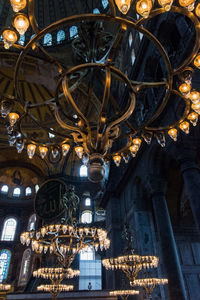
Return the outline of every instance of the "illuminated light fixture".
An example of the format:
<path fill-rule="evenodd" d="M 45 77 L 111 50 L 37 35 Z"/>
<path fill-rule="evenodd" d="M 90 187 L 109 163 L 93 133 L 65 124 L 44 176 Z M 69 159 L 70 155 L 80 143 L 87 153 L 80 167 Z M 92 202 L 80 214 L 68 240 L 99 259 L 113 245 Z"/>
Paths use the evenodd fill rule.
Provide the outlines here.
<path fill-rule="evenodd" d="M 159 132 L 155 134 L 155 136 L 158 142 L 161 146 L 161 147 L 165 147 L 165 142 L 166 142 L 165 138 L 165 134 L 163 132 Z"/>
<path fill-rule="evenodd" d="M 122 300 L 127 300 L 130 295 L 138 295 L 139 293 L 139 291 L 135 290 L 114 290 L 116 291 L 111 291 L 108 293 L 112 296 L 120 296 Z"/>
<path fill-rule="evenodd" d="M 19 37 L 18 32 L 11 28 L 5 28 L 2 33 L 4 44 L 4 48 L 7 49 L 8 49 L 12 46 L 17 42 Z"/>
<path fill-rule="evenodd" d="M 140 148 L 142 141 L 140 138 L 134 138 L 132 141 L 134 145 L 138 146 L 138 150 Z"/>
<path fill-rule="evenodd" d="M 196 126 L 198 121 L 198 114 L 196 112 L 192 112 L 187 116 L 189 117 L 187 117 L 190 122 L 191 122 L 193 126 Z"/>
<path fill-rule="evenodd" d="M 158 285 L 164 285 L 168 284 L 168 279 L 158 278 L 144 278 L 140 279 L 135 279 L 132 284 L 132 286 L 137 287 L 135 286 L 143 287 L 145 290 L 147 294 L 150 299 L 152 298 L 151 296 L 155 287 Z"/>
<path fill-rule="evenodd" d="M 48 151 L 48 148 L 45 146 L 39 146 L 39 150 L 41 158 L 44 159 Z"/>
<path fill-rule="evenodd" d="M 82 146 L 76 146 L 74 149 L 77 155 L 80 159 L 82 159 L 84 150 Z"/>
<path fill-rule="evenodd" d="M 28 145 L 27 146 L 27 153 L 29 158 L 32 159 L 35 153 L 36 149 L 36 145 L 34 144 L 30 144 Z"/>
<path fill-rule="evenodd" d="M 65 269 L 61 267 L 62 268 L 41 268 L 33 272 L 33 276 L 38 278 L 49 279 L 53 282 L 52 283 L 56 282 L 60 282 L 65 279 L 68 278 L 72 278 L 76 277 L 80 275 L 80 271 L 78 270 L 74 270 L 70 268 L 69 269 Z"/>
<path fill-rule="evenodd" d="M 188 11 L 192 11 L 194 9 L 195 1 L 196 0 L 179 0 L 179 2 L 180 6 L 184 7 L 188 9 Z"/>
<path fill-rule="evenodd" d="M 11 285 L 9 284 L 5 284 L 7 283 L 3 284 L 1 282 L 0 287 L 0 292 L 7 292 L 11 290 Z"/>
<path fill-rule="evenodd" d="M 176 128 L 173 128 L 169 130 L 168 133 L 171 138 L 175 141 L 177 141 L 177 134 L 178 132 Z"/>
<path fill-rule="evenodd" d="M 62 144 L 62 152 L 63 156 L 66 156 L 68 153 L 70 149 L 70 145 L 68 144 Z"/>
<path fill-rule="evenodd" d="M 148 18 L 152 8 L 153 7 L 152 0 L 140 0 L 138 1 L 137 1 L 136 5 L 136 9 L 137 13 L 143 17 L 144 18 Z"/>
<path fill-rule="evenodd" d="M 19 118 L 19 114 L 12 112 L 11 114 L 10 112 L 8 116 L 10 124 L 12 126 L 14 126 L 17 121 Z"/>
<path fill-rule="evenodd" d="M 78 253 L 82 250 L 87 250 L 88 247 L 95 245 L 94 249 L 107 250 L 110 246 L 110 241 L 107 236 L 107 231 L 103 229 L 99 228 L 87 227 L 76 227 L 71 225 L 63 224 L 50 224 L 52 225 L 44 226 L 38 230 L 25 232 L 21 234 L 20 239 L 21 243 L 27 246 L 31 245 L 33 251 L 37 253 L 51 254 L 55 254 L 58 258 L 59 263 L 61 264 L 64 269 L 69 269 L 71 264 Z"/>
<path fill-rule="evenodd" d="M 196 15 L 200 18 L 200 3 L 198 3 L 195 10 Z"/>
<path fill-rule="evenodd" d="M 170 10 L 174 0 L 158 0 L 159 5 L 165 9 L 167 11 L 169 11 Z"/>
<path fill-rule="evenodd" d="M 157 268 L 159 260 L 160 259 L 156 256 L 146 256 L 134 255 L 130 255 L 120 256 L 116 258 L 110 258 L 101 260 L 103 265 L 108 271 L 109 269 L 114 270 L 121 270 L 125 273 L 129 280 L 130 285 L 132 286 L 132 284 L 140 271 L 143 269 L 147 271 L 149 269 L 153 268 Z"/>
<path fill-rule="evenodd" d="M 189 123 L 187 121 L 183 121 L 185 122 L 182 122 L 179 126 L 180 129 L 187 134 L 189 134 Z"/>
<path fill-rule="evenodd" d="M 194 62 L 195 67 L 199 68 L 200 70 L 200 53 L 195 57 Z M 199 3 L 199 5 L 200 5 L 200 4 Z"/>
<path fill-rule="evenodd" d="M 135 157 L 138 151 L 138 146 L 137 145 L 133 145 L 129 147 L 129 151 L 130 151 L 132 156 Z"/>
<path fill-rule="evenodd" d="M 10 2 L 14 12 L 18 12 L 26 7 L 27 1 L 25 0 L 10 0 Z"/>
<path fill-rule="evenodd" d="M 130 8 L 132 1 L 133 0 L 115 0 L 116 6 L 118 7 L 119 11 L 123 13 L 123 14 L 127 14 Z"/>
<path fill-rule="evenodd" d="M 198 91 L 194 90 L 192 91 L 191 92 L 189 96 L 190 100 L 195 104 L 199 102 L 200 98 L 200 93 Z"/>
<path fill-rule="evenodd" d="M 120 165 L 120 164 L 122 157 L 120 155 L 116 155 L 112 157 L 114 158 L 113 159 L 117 167 L 121 166 Z"/>
<path fill-rule="evenodd" d="M 15 16 L 13 21 L 13 25 L 17 31 L 18 31 L 20 35 L 24 35 L 27 30 L 29 26 L 29 21 L 26 15 L 21 13 L 20 13 Z"/>
<path fill-rule="evenodd" d="M 18 153 L 22 153 L 22 152 L 24 148 L 24 146 L 25 144 L 23 139 L 17 139 L 16 142 L 16 148 Z"/>
<path fill-rule="evenodd" d="M 37 289 L 38 291 L 49 292 L 52 296 L 53 299 L 57 299 L 58 295 L 62 292 L 72 291 L 74 287 L 73 285 L 59 284 L 49 284 L 47 285 L 41 285 L 37 287 Z"/>
<path fill-rule="evenodd" d="M 182 94 L 185 96 L 189 95 L 189 94 L 191 90 L 191 84 L 185 82 L 183 83 L 179 86 L 179 90 L 181 93 Z"/>
<path fill-rule="evenodd" d="M 192 109 L 199 114 L 200 114 L 200 101 L 196 103 L 194 105 L 194 102 L 191 106 Z"/>

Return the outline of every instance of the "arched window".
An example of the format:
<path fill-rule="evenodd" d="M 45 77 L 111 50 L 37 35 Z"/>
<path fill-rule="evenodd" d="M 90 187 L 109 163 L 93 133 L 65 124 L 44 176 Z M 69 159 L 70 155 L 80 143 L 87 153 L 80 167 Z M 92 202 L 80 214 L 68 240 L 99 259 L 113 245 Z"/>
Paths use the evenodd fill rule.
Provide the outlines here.
<path fill-rule="evenodd" d="M 65 40 L 65 34 L 64 30 L 59 30 L 57 34 L 57 42 L 58 44 L 63 43 L 61 42 Z"/>
<path fill-rule="evenodd" d="M 39 189 L 39 185 L 37 183 L 35 186 L 35 190 L 36 194 Z"/>
<path fill-rule="evenodd" d="M 1 188 L 1 192 L 7 194 L 9 190 L 9 189 L 8 185 L 3 185 Z"/>
<path fill-rule="evenodd" d="M 88 210 L 89 211 L 83 211 L 81 215 L 81 223 L 85 224 L 89 224 L 92 223 L 92 212 Z"/>
<path fill-rule="evenodd" d="M 88 169 L 86 165 L 82 165 L 80 168 L 80 176 L 83 177 L 87 177 L 88 175 Z"/>
<path fill-rule="evenodd" d="M 77 36 L 78 34 L 78 30 L 77 26 L 74 26 L 70 27 L 70 31 L 69 29 L 70 34 L 70 38 L 73 38 Z"/>
<path fill-rule="evenodd" d="M 28 223 L 27 229 L 28 231 L 35 230 L 36 216 L 36 214 L 34 214 L 30 216 Z"/>
<path fill-rule="evenodd" d="M 19 44 L 23 46 L 25 43 L 25 35 L 20 35 L 20 37 L 18 41 L 18 45 Z"/>
<path fill-rule="evenodd" d="M 134 64 L 135 60 L 136 56 L 135 58 L 135 53 L 134 49 L 132 49 L 131 54 L 131 60 L 132 66 Z"/>
<path fill-rule="evenodd" d="M 104 9 L 108 6 L 108 0 L 102 0 L 102 4 Z"/>
<path fill-rule="evenodd" d="M 100 12 L 98 8 L 94 8 L 96 9 L 93 9 L 93 13 L 96 14 L 100 14 Z"/>
<path fill-rule="evenodd" d="M 17 188 L 14 188 L 13 192 L 13 196 L 18 197 L 19 197 L 21 193 L 21 189 L 19 187 L 15 187 Z"/>
<path fill-rule="evenodd" d="M 86 249 L 88 250 L 82 251 L 80 252 L 79 269 L 80 269 L 79 286 L 79 290 L 86 290 L 88 289 L 88 285 L 90 285 L 91 289 L 94 290 L 101 290 L 102 288 L 102 272 L 101 259 L 96 259 L 95 257 L 95 253 L 94 248 L 90 247 Z"/>
<path fill-rule="evenodd" d="M 7 278 L 11 256 L 11 252 L 9 250 L 3 249 L 4 250 L 0 250 L 0 283 L 4 282 L 2 281 L 4 280 L 8 279 Z"/>
<path fill-rule="evenodd" d="M 25 191 L 25 195 L 28 196 L 32 194 L 32 189 L 29 187 L 27 187 Z"/>
<path fill-rule="evenodd" d="M 52 44 L 52 35 L 49 33 L 48 33 L 44 36 L 43 45 L 46 46 L 51 46 Z"/>
<path fill-rule="evenodd" d="M 31 259 L 31 251 L 30 249 L 26 249 L 24 252 L 22 260 L 20 272 L 18 284 L 20 286 L 22 286 L 26 284 L 28 280 L 30 267 Z"/>
<path fill-rule="evenodd" d="M 10 218 L 6 220 L 5 220 L 2 233 L 1 240 L 4 241 L 13 241 L 14 239 L 17 223 L 17 222 L 14 218 Z"/>
<path fill-rule="evenodd" d="M 91 206 L 91 198 L 87 197 L 85 200 L 85 206 Z"/>

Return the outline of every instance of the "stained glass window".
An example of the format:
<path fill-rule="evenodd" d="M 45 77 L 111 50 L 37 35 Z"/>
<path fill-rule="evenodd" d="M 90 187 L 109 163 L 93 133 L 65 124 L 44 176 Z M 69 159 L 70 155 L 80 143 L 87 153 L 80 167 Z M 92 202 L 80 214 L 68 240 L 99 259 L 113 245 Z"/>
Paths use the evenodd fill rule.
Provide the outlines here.
<path fill-rule="evenodd" d="M 89 224 L 92 223 L 92 212 L 88 210 L 89 211 L 83 211 L 83 213 L 81 215 L 81 223 L 85 224 Z"/>
<path fill-rule="evenodd" d="M 5 250 L 0 250 L 0 283 L 3 282 L 4 279 L 7 279 L 7 275 L 8 273 L 9 267 L 11 256 L 11 252 L 8 250 L 3 249 Z"/>
<path fill-rule="evenodd" d="M 65 34 L 64 30 L 59 30 L 57 34 L 57 42 L 58 44 L 63 43 L 61 42 L 65 40 Z"/>
<path fill-rule="evenodd" d="M 78 30 L 77 26 L 73 26 L 71 27 L 70 28 L 70 38 L 73 38 L 78 35 Z"/>
<path fill-rule="evenodd" d="M 11 218 L 7 219 L 4 223 L 3 230 L 1 238 L 2 241 L 13 241 L 14 239 L 16 228 L 17 223 L 15 219 L 14 218 Z"/>
<path fill-rule="evenodd" d="M 100 14 L 100 12 L 98 8 L 95 8 L 93 11 L 94 14 Z"/>
<path fill-rule="evenodd" d="M 108 5 L 108 0 L 102 0 L 102 4 L 104 8 L 105 9 Z"/>
<path fill-rule="evenodd" d="M 91 206 L 91 197 L 90 199 L 89 197 L 85 199 L 85 206 Z"/>
<path fill-rule="evenodd" d="M 15 188 L 14 188 L 13 192 L 13 196 L 18 197 L 19 197 L 21 193 L 21 189 L 17 187 Z"/>
<path fill-rule="evenodd" d="M 1 192 L 4 193 L 8 193 L 9 188 L 8 185 L 3 185 L 1 189 Z"/>
<path fill-rule="evenodd" d="M 51 46 L 52 44 L 52 35 L 49 33 L 48 33 L 44 36 L 43 45 L 47 46 Z"/>
<path fill-rule="evenodd" d="M 32 194 L 32 189 L 29 187 L 27 187 L 25 191 L 25 195 L 28 196 Z"/>

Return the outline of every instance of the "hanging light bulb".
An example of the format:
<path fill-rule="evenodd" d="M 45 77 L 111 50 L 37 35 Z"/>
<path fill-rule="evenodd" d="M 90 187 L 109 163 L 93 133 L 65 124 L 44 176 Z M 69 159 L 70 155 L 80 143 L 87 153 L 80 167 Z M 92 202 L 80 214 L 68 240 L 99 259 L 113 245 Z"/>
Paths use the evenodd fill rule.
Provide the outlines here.
<path fill-rule="evenodd" d="M 159 5 L 165 9 L 165 11 L 169 11 L 170 10 L 173 3 L 173 0 L 158 0 Z"/>
<path fill-rule="evenodd" d="M 129 149 L 131 153 L 132 157 L 135 157 L 138 151 L 138 146 L 137 145 L 133 145 L 129 147 Z"/>
<path fill-rule="evenodd" d="M 194 65 L 195 65 L 195 67 L 199 68 L 200 69 L 200 53 L 195 57 L 195 59 L 194 59 Z M 200 3 L 199 3 L 199 7 L 200 7 Z M 199 9 L 200 9 L 200 8 Z"/>
<path fill-rule="evenodd" d="M 183 82 L 185 83 L 183 83 L 179 86 L 179 90 L 181 93 L 182 94 L 185 96 L 188 96 L 191 90 L 191 84 L 189 83 Z"/>
<path fill-rule="evenodd" d="M 26 15 L 21 13 L 20 13 L 16 15 L 13 22 L 13 25 L 17 31 L 18 31 L 20 35 L 24 35 L 27 30 L 29 26 L 29 21 Z"/>
<path fill-rule="evenodd" d="M 57 155 L 58 157 L 59 151 L 58 147 L 54 147 L 51 152 L 54 159 L 56 159 Z"/>
<path fill-rule="evenodd" d="M 195 12 L 198 17 L 200 17 L 200 3 L 198 3 L 196 7 Z"/>
<path fill-rule="evenodd" d="M 19 115 L 16 113 L 9 113 L 8 117 L 9 119 L 10 125 L 13 126 L 14 126 L 18 119 L 19 119 Z"/>
<path fill-rule="evenodd" d="M 1 115 L 3 118 L 6 118 L 9 114 L 11 111 L 13 103 L 11 101 L 7 100 L 2 100 L 1 103 L 0 107 Z"/>
<path fill-rule="evenodd" d="M 2 33 L 4 43 L 4 47 L 5 49 L 9 49 L 12 46 L 17 42 L 19 37 L 18 32 L 11 28 L 5 28 Z"/>
<path fill-rule="evenodd" d="M 146 143 L 149 144 L 151 143 L 152 139 L 152 134 L 153 136 L 152 132 L 145 132 L 143 135 L 143 137 Z"/>
<path fill-rule="evenodd" d="M 156 133 L 155 136 L 158 142 L 161 146 L 161 147 L 165 147 L 165 134 L 162 132 L 158 132 L 160 133 Z"/>
<path fill-rule="evenodd" d="M 148 17 L 153 6 L 152 0 L 140 0 L 138 1 L 137 1 L 136 5 L 136 9 L 137 13 L 143 17 L 144 18 L 148 18 Z"/>
<path fill-rule="evenodd" d="M 134 138 L 132 141 L 134 145 L 138 146 L 138 150 L 140 148 L 142 141 L 140 138 Z"/>
<path fill-rule="evenodd" d="M 29 144 L 27 147 L 27 153 L 29 158 L 32 159 L 35 153 L 36 147 L 36 145 L 34 144 Z"/>
<path fill-rule="evenodd" d="M 18 12 L 26 7 L 26 2 L 28 1 L 24 0 L 10 0 L 11 4 L 12 7 L 14 12 Z"/>
<path fill-rule="evenodd" d="M 43 160 L 46 155 L 48 151 L 48 148 L 45 146 L 39 146 L 40 155 Z"/>
<path fill-rule="evenodd" d="M 16 142 L 16 148 L 18 153 L 21 153 L 23 151 L 24 147 L 24 140 L 22 139 L 17 139 Z"/>
<path fill-rule="evenodd" d="M 84 150 L 82 146 L 76 146 L 74 149 L 77 155 L 80 159 L 82 159 L 83 153 Z"/>
<path fill-rule="evenodd" d="M 195 103 L 192 104 L 191 107 L 193 110 L 199 114 L 200 114 L 200 100 L 199 102 Z"/>
<path fill-rule="evenodd" d="M 114 158 L 113 159 L 117 167 L 121 166 L 120 165 L 121 160 L 121 156 L 120 155 L 116 155 L 112 157 Z"/>
<path fill-rule="evenodd" d="M 194 104 L 199 102 L 200 98 L 200 93 L 198 91 L 194 90 L 192 91 L 191 92 L 189 97 L 190 99 Z"/>
<path fill-rule="evenodd" d="M 185 122 L 182 122 L 179 126 L 180 129 L 187 134 L 189 134 L 189 123 L 187 121 L 183 121 Z"/>
<path fill-rule="evenodd" d="M 187 119 L 191 122 L 193 126 L 196 126 L 198 121 L 198 114 L 196 112 L 192 112 L 188 115 Z"/>
<path fill-rule="evenodd" d="M 179 2 L 180 6 L 184 7 L 188 9 L 188 11 L 192 11 L 194 9 L 195 1 L 196 0 L 179 0 Z"/>
<path fill-rule="evenodd" d="M 169 130 L 168 133 L 171 138 L 175 141 L 177 141 L 177 134 L 178 132 L 176 128 L 173 128 Z"/>
<path fill-rule="evenodd" d="M 68 144 L 62 144 L 62 152 L 63 156 L 66 156 L 68 153 L 70 149 L 70 145 Z"/>
<path fill-rule="evenodd" d="M 123 14 L 127 14 L 130 8 L 132 1 L 133 0 L 115 0 L 116 6 L 118 7 L 119 11 L 123 13 Z"/>

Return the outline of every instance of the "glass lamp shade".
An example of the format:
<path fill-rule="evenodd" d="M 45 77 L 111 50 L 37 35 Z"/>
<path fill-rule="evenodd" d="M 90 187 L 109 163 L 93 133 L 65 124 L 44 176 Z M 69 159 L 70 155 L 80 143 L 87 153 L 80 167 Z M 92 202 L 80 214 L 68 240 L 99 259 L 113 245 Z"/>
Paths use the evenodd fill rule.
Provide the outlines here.
<path fill-rule="evenodd" d="M 82 146 L 76 146 L 74 149 L 78 157 L 81 159 L 83 155 L 84 150 Z"/>
<path fill-rule="evenodd" d="M 19 118 L 19 115 L 17 113 L 11 112 L 11 114 L 10 112 L 8 116 L 11 127 L 12 125 L 13 127 Z"/>
<path fill-rule="evenodd" d="M 195 12 L 198 18 L 199 16 L 200 18 L 200 3 L 198 3 L 196 7 Z"/>
<path fill-rule="evenodd" d="M 171 138 L 175 141 L 177 141 L 177 132 L 178 132 L 176 128 L 173 128 L 169 130 L 168 133 Z"/>
<path fill-rule="evenodd" d="M 119 167 L 121 160 L 121 156 L 120 155 L 117 155 L 113 156 L 113 159 L 117 167 Z"/>
<path fill-rule="evenodd" d="M 68 144 L 62 144 L 62 152 L 63 156 L 66 156 L 70 149 L 70 145 Z"/>
<path fill-rule="evenodd" d="M 194 9 L 195 1 L 196 0 L 179 0 L 179 2 L 180 6 L 184 7 L 188 9 L 188 11 L 192 11 Z"/>
<path fill-rule="evenodd" d="M 17 42 L 19 37 L 18 32 L 11 28 L 5 28 L 2 33 L 4 44 L 5 49 L 8 49 Z"/>
<path fill-rule="evenodd" d="M 144 18 L 148 18 L 148 17 L 153 6 L 152 0 L 140 0 L 138 1 L 137 1 L 136 5 L 136 9 L 137 13 L 143 17 Z"/>
<path fill-rule="evenodd" d="M 48 148 L 45 146 L 39 146 L 40 155 L 42 159 L 44 159 L 48 151 Z"/>
<path fill-rule="evenodd" d="M 29 21 L 26 15 L 21 13 L 20 13 L 16 15 L 13 22 L 13 25 L 17 31 L 18 31 L 20 35 L 24 35 L 27 30 L 29 26 Z"/>
<path fill-rule="evenodd" d="M 189 94 L 191 90 L 191 84 L 185 82 L 183 83 L 179 86 L 179 91 L 185 96 L 189 95 Z"/>
<path fill-rule="evenodd" d="M 200 53 L 199 53 L 194 60 L 194 63 L 195 67 L 199 68 L 200 70 Z M 199 5 L 199 10 L 200 10 L 200 6 Z M 199 12 L 200 15 L 200 11 Z"/>
<path fill-rule="evenodd" d="M 173 0 L 158 0 L 159 5 L 162 7 L 167 11 L 169 11 L 170 10 L 173 3 Z"/>
<path fill-rule="evenodd" d="M 193 126 L 196 126 L 198 121 L 198 114 L 196 112 L 192 112 L 187 116 L 189 117 L 187 117 L 189 121 L 190 121 Z"/>
<path fill-rule="evenodd" d="M 182 122 L 179 126 L 180 129 L 187 134 L 189 134 L 189 123 L 187 121 L 183 121 L 185 122 Z"/>
<path fill-rule="evenodd" d="M 121 13 L 126 14 L 127 14 L 130 8 L 132 1 L 133 0 L 115 0 L 116 5 Z"/>
<path fill-rule="evenodd" d="M 36 149 L 36 145 L 33 144 L 29 144 L 27 147 L 27 153 L 30 159 L 32 159 L 35 153 Z"/>
<path fill-rule="evenodd" d="M 10 2 L 14 12 L 18 12 L 26 7 L 27 1 L 25 0 L 10 0 Z"/>

